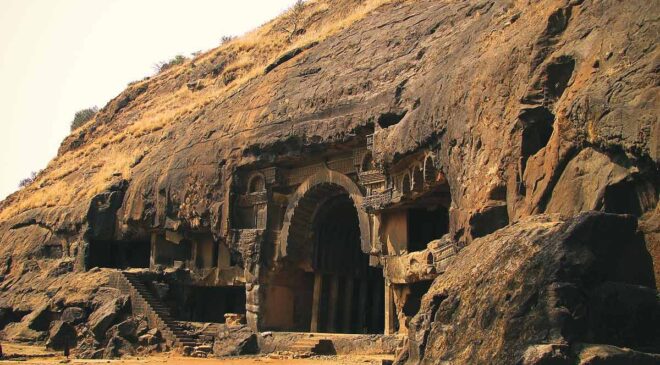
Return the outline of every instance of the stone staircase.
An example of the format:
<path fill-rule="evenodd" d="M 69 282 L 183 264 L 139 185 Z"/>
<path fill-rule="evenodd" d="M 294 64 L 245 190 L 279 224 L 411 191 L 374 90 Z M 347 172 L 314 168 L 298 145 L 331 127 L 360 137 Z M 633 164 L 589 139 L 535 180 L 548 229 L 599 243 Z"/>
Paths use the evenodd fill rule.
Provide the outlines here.
<path fill-rule="evenodd" d="M 328 350 L 332 348 L 332 342 L 330 339 L 319 336 L 309 335 L 311 336 L 305 336 L 300 338 L 289 347 L 289 349 L 291 352 L 303 354 L 309 353 L 316 354 L 328 354 Z"/>
<path fill-rule="evenodd" d="M 155 295 L 142 278 L 142 273 L 128 272 L 116 272 L 112 280 L 113 285 L 124 293 L 130 296 L 131 300 L 132 309 L 134 313 L 141 314 L 145 316 L 150 326 L 158 328 L 169 346 L 180 349 L 184 354 L 188 354 L 196 352 L 203 352 L 207 353 L 212 351 L 212 346 L 209 346 L 208 340 L 210 336 L 204 332 L 202 335 L 192 333 L 187 329 L 186 322 L 177 321 L 171 316 L 170 309 Z"/>

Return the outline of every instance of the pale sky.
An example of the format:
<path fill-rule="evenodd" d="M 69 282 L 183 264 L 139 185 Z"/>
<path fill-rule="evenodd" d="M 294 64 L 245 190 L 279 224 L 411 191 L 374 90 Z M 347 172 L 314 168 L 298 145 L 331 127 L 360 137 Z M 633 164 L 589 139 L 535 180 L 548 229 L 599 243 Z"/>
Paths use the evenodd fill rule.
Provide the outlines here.
<path fill-rule="evenodd" d="M 0 0 L 0 201 L 17 189 L 19 181 L 45 166 L 56 154 L 61 141 L 69 133 L 71 120 L 77 110 L 96 105 L 100 108 L 125 88 L 128 83 L 153 74 L 153 65 L 181 53 L 189 57 L 192 52 L 218 47 L 222 35 L 241 35 L 272 19 L 292 4 L 294 0 L 66 0 Z"/>

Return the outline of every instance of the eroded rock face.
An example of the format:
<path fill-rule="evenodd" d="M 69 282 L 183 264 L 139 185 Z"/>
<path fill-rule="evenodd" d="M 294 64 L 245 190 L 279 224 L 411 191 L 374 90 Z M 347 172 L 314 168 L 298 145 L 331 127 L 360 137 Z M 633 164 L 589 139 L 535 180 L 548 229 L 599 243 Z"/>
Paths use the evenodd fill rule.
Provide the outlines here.
<path fill-rule="evenodd" d="M 657 60 L 658 8 L 654 2 L 639 0 L 456 1 L 411 0 L 388 2 L 362 19 L 323 40 L 278 57 L 271 68 L 226 95 L 208 97 L 162 126 L 135 126 L 140 116 L 156 114 L 155 101 L 164 95 L 204 93 L 219 84 L 216 71 L 223 61 L 184 65 L 180 73 L 166 73 L 128 87 L 102 110 L 95 122 L 75 132 L 64 141 L 58 155 L 39 177 L 39 184 L 19 192 L 0 203 L 0 305 L 16 313 L 33 313 L 46 303 L 59 308 L 84 306 L 98 295 L 87 322 L 70 312 L 61 320 L 93 328 L 79 346 L 88 357 L 122 354 L 126 346 L 121 336 L 102 339 L 119 318 L 117 304 L 96 288 L 107 286 L 107 271 L 88 268 L 89 241 L 123 238 L 157 229 L 202 233 L 226 240 L 232 177 L 238 169 L 281 162 L 303 161 L 316 151 L 337 148 L 351 143 L 356 135 L 373 134 L 373 164 L 387 167 L 426 147 L 437 152 L 438 175 L 452 188 L 448 238 L 466 248 L 450 269 L 435 251 L 407 255 L 408 261 L 391 263 L 401 282 L 425 278 L 434 271 L 445 271 L 425 298 L 424 310 L 415 320 L 410 339 L 409 361 L 450 358 L 457 363 L 481 363 L 493 356 L 505 363 L 587 359 L 572 343 L 593 341 L 649 351 L 648 317 L 655 318 L 654 283 L 647 270 L 655 271 L 655 283 L 660 282 L 660 215 L 658 211 L 658 164 L 660 160 Z M 257 303 L 259 249 L 241 246 L 237 249 L 248 272 L 248 299 Z M 27 318 L 7 325 L 4 331 L 28 340 L 44 340 L 49 326 L 33 326 Z M 570 218 L 590 209 L 630 215 L 626 217 L 588 215 Z M 335 0 L 331 8 L 355 6 L 361 1 Z M 616 244 L 613 238 L 630 243 L 630 252 Z M 544 213 L 559 213 L 563 218 L 532 217 Z M 638 250 L 645 243 L 649 256 Z M 153 346 L 152 338 L 139 340 Z"/>
<path fill-rule="evenodd" d="M 580 343 L 599 343 L 631 348 L 644 352 L 657 352 L 660 341 L 657 330 L 660 320 L 660 300 L 656 293 L 651 260 L 636 232 L 636 221 L 633 217 L 598 213 L 586 213 L 564 221 L 555 216 L 539 216 L 524 220 L 488 236 L 478 239 L 461 251 L 443 275 L 437 278 L 423 300 L 422 308 L 411 324 L 408 364 L 432 363 L 438 360 L 458 364 L 514 363 L 533 364 L 572 364 L 579 355 L 574 346 Z"/>
<path fill-rule="evenodd" d="M 283 159 L 304 159 L 309 152 L 349 141 L 359 131 L 374 130 L 374 163 L 388 164 L 424 147 L 439 148 L 439 167 L 452 188 L 452 233 L 466 243 L 526 215 L 547 211 L 573 213 L 593 207 L 608 210 L 601 192 L 623 181 L 657 184 L 658 136 L 655 58 L 652 46 L 657 29 L 654 6 L 644 1 L 546 1 L 542 3 L 475 1 L 460 3 L 414 0 L 390 2 L 341 32 L 305 50 L 225 98 L 211 99 L 205 107 L 192 110 L 178 121 L 133 137 L 113 138 L 103 133 L 118 133 L 129 126 L 147 102 L 196 80 L 197 72 L 183 73 L 170 80 L 164 76 L 129 88 L 102 110 L 98 123 L 86 130 L 81 147 L 103 137 L 104 150 L 131 161 L 125 170 L 108 175 L 107 184 L 73 206 L 64 204 L 22 211 L 15 206 L 25 198 L 19 193 L 3 203 L 3 211 L 20 212 L 6 217 L 0 228 L 5 255 L 15 246 L 27 252 L 40 251 L 47 242 L 58 243 L 47 254 L 73 255 L 85 229 L 100 238 L 117 226 L 121 237 L 136 226 L 184 228 L 211 232 L 221 237 L 227 189 L 232 173 L 241 166 L 262 164 Z M 62 184 L 85 187 L 85 173 L 95 174 L 95 153 L 77 162 L 77 171 L 58 172 L 57 163 L 44 174 L 60 176 Z M 598 170 L 599 179 L 571 184 L 577 173 Z M 653 185 L 650 199 L 643 198 L 642 212 L 657 207 L 657 191 Z M 80 147 L 63 146 L 60 159 L 67 159 Z M 586 194 L 572 203 L 567 194 Z M 349 3 L 337 0 L 338 7 Z"/>

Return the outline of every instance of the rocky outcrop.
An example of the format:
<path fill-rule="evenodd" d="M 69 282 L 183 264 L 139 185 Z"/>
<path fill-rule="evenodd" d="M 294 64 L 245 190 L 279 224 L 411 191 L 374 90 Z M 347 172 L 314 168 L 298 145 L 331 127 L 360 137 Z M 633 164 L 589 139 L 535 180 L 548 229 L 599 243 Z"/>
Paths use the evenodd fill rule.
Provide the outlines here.
<path fill-rule="evenodd" d="M 657 204 L 658 122 L 654 112 L 657 102 L 654 44 L 654 7 L 645 1 L 606 2 L 554 0 L 544 3 L 476 1 L 459 3 L 419 0 L 389 2 L 353 25 L 300 52 L 266 74 L 254 78 L 226 98 L 213 98 L 201 108 L 196 104 L 175 122 L 136 133 L 131 123 L 170 92 L 186 86 L 210 61 L 206 57 L 195 62 L 195 72 L 184 72 L 189 65 L 132 86 L 105 107 L 96 122 L 88 125 L 80 147 L 66 147 L 40 179 L 43 194 L 53 194 L 53 200 L 74 201 L 72 196 L 85 195 L 74 203 L 40 206 L 30 198 L 31 188 L 10 197 L 2 206 L 2 248 L 21 247 L 25 252 L 39 250 L 46 244 L 68 242 L 62 250 L 71 256 L 78 249 L 84 224 L 95 235 L 106 233 L 116 217 L 119 237 L 142 227 L 177 227 L 222 234 L 224 195 L 232 172 L 239 167 L 280 160 L 303 159 L 308 151 L 347 141 L 357 133 L 374 131 L 374 155 L 376 164 L 389 164 L 424 146 L 439 147 L 438 164 L 452 188 L 452 231 L 464 244 L 529 214 L 547 211 L 571 213 L 591 208 L 631 212 L 653 210 Z M 127 164 L 103 168 L 102 183 L 75 192 L 55 186 L 78 187 L 85 176 L 100 176 L 98 165 L 105 155 Z M 597 179 L 571 184 L 578 174 L 598 170 Z M 631 194 L 632 206 L 617 204 L 621 194 Z M 336 1 L 334 8 L 354 6 L 349 0 Z M 572 204 L 567 194 L 587 194 Z M 627 184 L 638 187 L 635 193 L 625 193 Z M 213 81 L 213 72 L 204 74 L 206 83 Z M 76 154 L 75 170 L 68 169 Z M 93 148 L 96 140 L 104 152 Z M 209 86 L 198 92 L 212 92 Z"/>
<path fill-rule="evenodd" d="M 242 326 L 238 327 L 223 327 L 219 332 L 215 339 L 213 347 L 213 354 L 216 356 L 231 356 L 255 354 L 259 352 L 259 347 L 257 339 L 257 334 L 246 326 Z"/>
<path fill-rule="evenodd" d="M 636 231 L 636 221 L 633 217 L 598 213 L 582 214 L 564 221 L 557 216 L 538 216 L 523 220 L 493 234 L 476 240 L 458 254 L 442 276 L 437 278 L 424 298 L 421 310 L 411 323 L 407 360 L 408 364 L 443 362 L 459 364 L 544 364 L 605 363 L 587 359 L 586 344 L 604 344 L 601 348 L 609 346 L 634 349 L 638 352 L 659 352 L 660 301 L 655 290 L 651 259 Z M 620 358 L 632 363 L 638 354 L 625 350 L 611 350 Z"/>
<path fill-rule="evenodd" d="M 76 307 L 69 307 L 63 311 L 60 319 L 65 322 L 71 324 L 75 325 L 85 321 L 86 317 L 86 313 L 82 308 Z"/>
<path fill-rule="evenodd" d="M 126 307 L 129 302 L 128 297 L 122 294 L 118 289 L 110 288 L 101 288 L 97 294 L 94 302 L 95 308 L 91 314 L 88 321 L 91 331 L 99 338 L 104 338 L 106 332 L 112 324 L 121 314 L 126 312 Z"/>
<path fill-rule="evenodd" d="M 627 350 L 579 349 L 573 344 L 593 342 L 632 347 L 637 354 L 648 350 L 641 335 L 639 313 L 651 313 L 653 291 L 660 280 L 659 198 L 660 126 L 658 122 L 658 6 L 642 0 L 452 1 L 414 0 L 395 1 L 321 0 L 313 3 L 325 8 L 312 17 L 319 22 L 338 22 L 338 26 L 307 44 L 267 43 L 278 55 L 263 61 L 259 55 L 247 58 L 264 65 L 257 74 L 246 75 L 238 85 L 225 69 L 241 50 L 259 47 L 247 39 L 219 48 L 154 77 L 134 83 L 104 107 L 94 121 L 77 130 L 62 143 L 59 154 L 32 184 L 0 203 L 0 307 L 11 313 L 32 314 L 47 302 L 54 312 L 71 307 L 90 308 L 88 322 L 94 333 L 79 344 L 98 357 L 98 346 L 107 346 L 106 330 L 124 318 L 117 316 L 117 303 L 89 307 L 90 297 L 108 283 L 108 272 L 88 267 L 89 240 L 125 239 L 156 229 L 205 233 L 226 241 L 229 193 L 235 171 L 281 162 L 298 163 L 316 152 L 354 143 L 357 136 L 370 136 L 374 165 L 389 166 L 423 148 L 433 149 L 439 174 L 450 188 L 449 239 L 459 247 L 467 247 L 450 267 L 436 258 L 438 253 L 410 254 L 407 262 L 391 262 L 403 282 L 425 278 L 431 270 L 448 271 L 436 280 L 410 338 L 410 361 L 451 358 L 457 363 L 484 362 L 490 354 L 505 363 L 550 356 L 574 359 L 627 356 Z M 44 340 L 49 327 L 29 325 L 33 320 L 11 316 L 5 331 L 24 339 Z M 251 276 L 259 251 L 252 246 L 240 249 Z M 648 252 L 627 252 L 613 242 L 616 237 Z M 629 215 L 625 217 L 587 215 L 571 218 L 587 210 Z M 122 354 L 123 340 L 113 340 L 107 356 Z M 368 3 L 383 4 L 359 16 L 350 12 Z M 261 290 L 249 276 L 250 298 Z M 274 36 L 269 22 L 258 33 Z M 627 266 L 617 266 L 614 251 Z M 558 217 L 533 217 L 554 212 Z M 314 37 L 312 24 L 306 37 Z M 627 318 L 612 324 L 610 318 Z M 646 274 L 655 271 L 655 282 Z"/>
<path fill-rule="evenodd" d="M 77 333 L 75 328 L 70 324 L 63 321 L 59 320 L 53 322 L 49 331 L 48 341 L 46 342 L 46 346 L 55 350 L 70 349 L 76 346 L 77 337 Z"/>

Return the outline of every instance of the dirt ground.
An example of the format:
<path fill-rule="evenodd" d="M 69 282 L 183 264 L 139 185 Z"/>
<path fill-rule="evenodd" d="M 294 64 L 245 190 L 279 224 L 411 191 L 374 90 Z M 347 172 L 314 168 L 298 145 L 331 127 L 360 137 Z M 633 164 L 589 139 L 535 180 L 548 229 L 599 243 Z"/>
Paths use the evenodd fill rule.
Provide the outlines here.
<path fill-rule="evenodd" d="M 62 354 L 51 351 L 40 346 L 10 343 L 2 343 L 4 357 L 0 363 L 5 364 L 60 364 L 64 363 L 75 364 L 111 364 L 134 365 L 180 365 L 184 364 L 203 365 L 249 365 L 253 364 L 266 365 L 328 365 L 332 364 L 345 365 L 361 364 L 365 365 L 382 363 L 382 359 L 393 359 L 384 355 L 372 356 L 364 355 L 348 355 L 324 356 L 294 359 L 289 356 L 275 354 L 267 355 L 249 356 L 233 358 L 198 358 L 184 357 L 174 353 L 166 353 L 143 357 L 134 357 L 111 360 L 107 359 L 91 360 L 71 358 L 67 360 Z"/>

